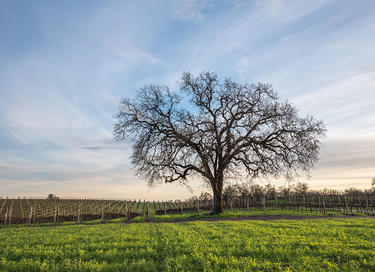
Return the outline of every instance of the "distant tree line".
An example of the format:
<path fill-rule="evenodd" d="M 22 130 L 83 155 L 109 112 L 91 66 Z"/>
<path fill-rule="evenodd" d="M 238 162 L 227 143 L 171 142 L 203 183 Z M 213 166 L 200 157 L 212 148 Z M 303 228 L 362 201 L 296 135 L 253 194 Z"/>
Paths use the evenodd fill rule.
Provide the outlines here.
<path fill-rule="evenodd" d="M 225 187 L 223 191 L 223 200 L 228 202 L 233 200 L 254 197 L 258 200 L 265 196 L 268 200 L 277 199 L 281 200 L 284 199 L 297 198 L 305 196 L 316 196 L 320 195 L 331 196 L 342 196 L 353 197 L 370 196 L 375 197 L 375 184 L 369 189 L 348 188 L 342 191 L 334 189 L 329 189 L 325 188 L 320 190 L 316 190 L 310 189 L 308 183 L 297 183 L 288 187 L 284 186 L 277 187 L 271 184 L 262 185 L 258 184 L 234 184 Z M 198 197 L 194 196 L 186 200 L 187 202 L 199 200 L 202 201 L 212 201 L 212 194 L 205 192 Z"/>

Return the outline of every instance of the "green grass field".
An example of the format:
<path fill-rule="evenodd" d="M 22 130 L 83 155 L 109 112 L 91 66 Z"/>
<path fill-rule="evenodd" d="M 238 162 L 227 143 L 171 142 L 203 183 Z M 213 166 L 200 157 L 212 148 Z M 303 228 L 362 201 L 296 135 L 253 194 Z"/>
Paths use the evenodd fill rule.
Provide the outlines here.
<path fill-rule="evenodd" d="M 227 211 L 215 215 L 211 215 L 210 212 L 202 212 L 198 213 L 194 212 L 193 213 L 185 212 L 182 214 L 175 214 L 157 215 L 151 214 L 151 221 L 159 222 L 178 221 L 185 221 L 202 219 L 211 218 L 236 218 L 258 216 L 283 216 L 294 217 L 292 216 L 301 217 L 335 216 L 346 216 L 342 212 L 336 211 L 327 211 L 324 215 L 320 212 L 312 212 L 304 210 L 293 210 L 277 209 L 273 210 L 269 209 L 265 212 L 262 210 L 252 210 L 248 211 L 244 209 L 240 210 L 233 210 L 233 212 Z M 147 217 L 143 216 L 139 216 L 132 219 L 131 222 L 145 222 Z M 356 216 L 367 216 L 364 214 L 356 212 L 349 215 Z M 119 222 L 118 218 L 110 221 L 113 222 Z"/>
<path fill-rule="evenodd" d="M 375 271 L 375 219 L 331 219 L 256 221 L 233 221 L 170 223 L 160 223 L 84 225 L 49 227 L 26 227 L 6 228 L 0 230 L 0 271 Z"/>

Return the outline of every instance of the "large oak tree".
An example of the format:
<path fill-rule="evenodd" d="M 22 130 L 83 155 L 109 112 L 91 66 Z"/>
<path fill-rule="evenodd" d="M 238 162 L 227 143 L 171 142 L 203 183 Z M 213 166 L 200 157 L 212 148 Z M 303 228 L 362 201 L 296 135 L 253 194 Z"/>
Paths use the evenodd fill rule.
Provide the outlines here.
<path fill-rule="evenodd" d="M 220 82 L 215 73 L 205 72 L 197 76 L 184 72 L 177 90 L 173 91 L 166 86 L 149 85 L 140 89 L 135 99 L 123 99 L 120 103 L 119 111 L 116 116 L 117 121 L 114 127 L 115 138 L 119 141 L 130 140 L 133 144 L 132 163 L 135 167 L 138 175 L 146 179 L 150 185 L 160 182 L 187 182 L 189 176 L 198 175 L 212 188 L 214 200 L 213 214 L 223 212 L 222 194 L 224 184 L 229 178 L 244 177 L 253 178 L 270 176 L 279 177 L 283 175 L 290 177 L 310 170 L 318 160 L 320 141 L 325 134 L 325 128 L 322 122 L 309 116 L 301 117 L 295 107 L 286 101 L 280 101 L 277 94 L 269 84 L 259 84 L 237 83 L 230 79 Z"/>

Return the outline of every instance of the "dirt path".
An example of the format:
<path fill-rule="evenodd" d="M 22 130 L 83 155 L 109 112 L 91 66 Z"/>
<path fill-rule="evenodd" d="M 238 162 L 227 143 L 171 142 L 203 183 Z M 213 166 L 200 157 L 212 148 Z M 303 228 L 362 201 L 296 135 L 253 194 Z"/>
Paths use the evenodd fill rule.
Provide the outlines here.
<path fill-rule="evenodd" d="M 192 218 L 180 220 L 175 220 L 153 221 L 147 223 L 179 223 L 199 221 L 259 221 L 280 220 L 304 220 L 327 219 L 358 219 L 362 218 L 369 219 L 375 219 L 375 216 L 350 216 L 352 215 L 344 216 L 332 216 L 328 215 L 316 216 L 302 216 L 280 215 L 256 215 L 252 216 L 241 216 L 233 218 L 222 218 L 218 217 L 208 218 Z"/>

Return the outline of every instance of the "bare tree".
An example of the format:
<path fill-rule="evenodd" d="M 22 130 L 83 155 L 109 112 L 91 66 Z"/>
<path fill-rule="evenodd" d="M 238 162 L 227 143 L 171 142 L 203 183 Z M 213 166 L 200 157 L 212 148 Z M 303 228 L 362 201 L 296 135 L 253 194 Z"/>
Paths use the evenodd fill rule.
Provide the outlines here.
<path fill-rule="evenodd" d="M 212 197 L 209 193 L 205 192 L 205 193 L 202 192 L 198 199 L 201 201 L 205 202 L 212 201 Z"/>
<path fill-rule="evenodd" d="M 214 200 L 213 214 L 223 212 L 222 194 L 224 182 L 233 177 L 247 177 L 252 179 L 265 176 L 293 176 L 301 172 L 308 172 L 318 159 L 320 140 L 325 134 L 324 124 L 309 117 L 300 117 L 296 108 L 288 102 L 280 101 L 277 94 L 270 85 L 260 84 L 237 83 L 228 78 L 220 83 L 215 73 L 205 72 L 197 76 L 187 73 L 183 74 L 177 91 L 171 91 L 167 86 L 149 85 L 141 88 L 136 99 L 123 99 L 120 103 L 119 111 L 116 116 L 117 122 L 114 127 L 114 133 L 117 141 L 129 140 L 133 142 L 132 164 L 136 167 L 137 174 L 146 179 L 149 185 L 162 181 L 168 183 L 177 181 L 187 184 L 189 175 L 199 175 L 212 188 Z"/>
<path fill-rule="evenodd" d="M 51 193 L 49 193 L 47 197 L 47 199 L 59 199 L 55 194 Z"/>
<path fill-rule="evenodd" d="M 309 189 L 309 187 L 307 183 L 297 183 L 295 187 L 294 188 L 294 192 L 298 195 L 303 195 L 307 193 Z"/>

